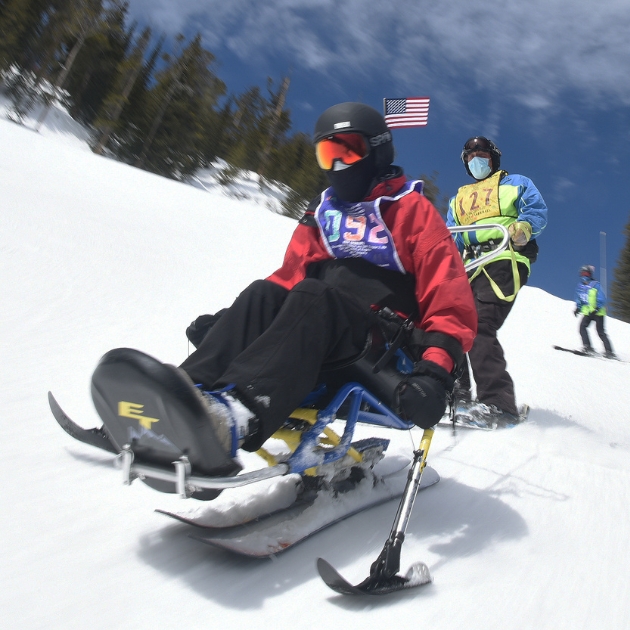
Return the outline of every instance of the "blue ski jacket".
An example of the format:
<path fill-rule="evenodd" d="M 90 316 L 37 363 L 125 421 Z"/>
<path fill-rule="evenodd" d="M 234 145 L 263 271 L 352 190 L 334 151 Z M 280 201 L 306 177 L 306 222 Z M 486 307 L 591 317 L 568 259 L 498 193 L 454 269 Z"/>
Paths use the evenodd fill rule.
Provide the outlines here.
<path fill-rule="evenodd" d="M 581 281 L 577 284 L 575 292 L 575 302 L 577 307 L 582 315 L 590 315 L 594 313 L 602 316 L 606 314 L 606 297 L 598 281 L 585 279 L 587 281 Z"/>

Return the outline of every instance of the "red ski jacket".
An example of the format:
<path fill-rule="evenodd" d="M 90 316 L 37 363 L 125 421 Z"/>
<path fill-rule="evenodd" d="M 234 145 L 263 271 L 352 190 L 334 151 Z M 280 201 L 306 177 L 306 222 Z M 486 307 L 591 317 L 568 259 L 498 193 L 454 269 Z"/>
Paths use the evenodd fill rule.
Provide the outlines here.
<path fill-rule="evenodd" d="M 415 277 L 415 295 L 420 315 L 415 323 L 418 328 L 428 332 L 440 332 L 454 337 L 461 345 L 464 352 L 469 352 L 477 331 L 477 316 L 473 297 L 461 258 L 453 239 L 442 218 L 428 199 L 422 194 L 412 192 L 391 203 L 384 199 L 380 207 L 383 219 L 393 238 L 398 255 L 406 272 Z M 300 223 L 296 229 L 289 244 L 281 267 L 267 278 L 289 290 L 306 277 L 309 264 L 332 259 L 321 238 L 319 227 Z M 406 181 L 406 177 L 401 175 L 379 183 L 364 201 L 371 201 L 379 197 L 396 195 Z M 423 359 L 432 361 L 451 373 L 454 362 L 444 349 L 432 347 L 424 352 Z"/>

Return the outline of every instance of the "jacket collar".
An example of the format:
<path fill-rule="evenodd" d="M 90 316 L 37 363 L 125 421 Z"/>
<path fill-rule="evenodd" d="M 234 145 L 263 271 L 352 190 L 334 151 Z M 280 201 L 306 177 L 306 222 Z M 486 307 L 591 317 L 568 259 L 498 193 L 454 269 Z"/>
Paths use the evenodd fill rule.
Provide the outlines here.
<path fill-rule="evenodd" d="M 406 183 L 407 179 L 401 167 L 396 166 L 392 166 L 390 171 L 384 176 L 380 178 L 372 189 L 365 198 L 364 201 L 372 201 L 380 197 L 387 196 L 394 196 L 402 187 Z"/>

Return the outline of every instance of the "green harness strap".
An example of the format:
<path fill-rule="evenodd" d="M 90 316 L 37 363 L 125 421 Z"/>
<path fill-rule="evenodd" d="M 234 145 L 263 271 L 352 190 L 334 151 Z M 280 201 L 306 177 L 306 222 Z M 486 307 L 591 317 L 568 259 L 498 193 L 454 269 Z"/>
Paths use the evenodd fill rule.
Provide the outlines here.
<path fill-rule="evenodd" d="M 489 283 L 495 294 L 499 299 L 508 302 L 514 301 L 521 287 L 520 282 L 520 277 L 518 270 L 516 257 L 510 241 L 509 243 L 509 249 L 511 258 L 513 278 L 514 286 L 515 290 L 513 294 L 509 296 L 504 295 L 500 288 L 487 272 L 485 268 L 485 264 L 479 266 L 470 278 L 469 280 L 470 284 L 482 271 L 488 279 Z"/>

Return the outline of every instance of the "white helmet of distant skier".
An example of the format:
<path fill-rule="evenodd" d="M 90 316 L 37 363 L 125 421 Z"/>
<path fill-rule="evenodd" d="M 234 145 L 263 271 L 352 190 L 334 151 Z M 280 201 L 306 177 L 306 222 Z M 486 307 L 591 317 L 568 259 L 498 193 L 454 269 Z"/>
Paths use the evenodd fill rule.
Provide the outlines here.
<path fill-rule="evenodd" d="M 595 269 L 596 268 L 592 265 L 584 265 L 580 267 L 579 273 L 580 277 L 590 279 L 594 279 Z"/>

